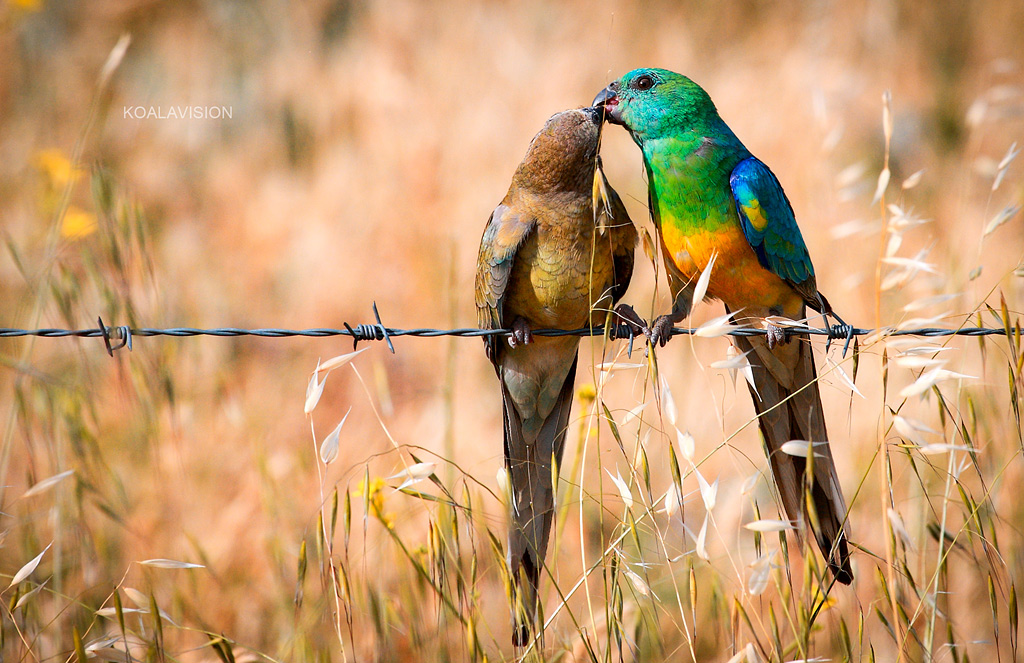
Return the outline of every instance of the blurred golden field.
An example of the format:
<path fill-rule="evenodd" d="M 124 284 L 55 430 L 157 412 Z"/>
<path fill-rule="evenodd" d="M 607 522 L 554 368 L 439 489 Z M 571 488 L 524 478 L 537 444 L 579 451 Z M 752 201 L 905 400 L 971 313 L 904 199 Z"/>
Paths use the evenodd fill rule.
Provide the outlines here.
<path fill-rule="evenodd" d="M 561 473 L 560 515 L 543 590 L 548 625 L 543 656 L 558 661 L 795 660 L 1018 661 L 1017 589 L 1024 571 L 1021 317 L 1024 175 L 1013 145 L 1024 144 L 1023 5 L 1017 1 L 685 2 L 146 2 L 21 0 L 0 5 L 0 328 L 85 328 L 97 325 L 308 328 L 372 322 L 372 301 L 389 327 L 473 327 L 472 283 L 481 231 L 532 137 L 553 112 L 587 104 L 608 81 L 639 65 L 684 71 L 710 91 L 724 119 L 785 185 L 816 266 L 819 286 L 846 320 L 860 326 L 1017 326 L 1016 338 L 862 339 L 856 361 L 816 339 L 826 417 L 848 504 L 857 579 L 821 603 L 811 564 L 795 534 L 754 533 L 743 524 L 779 517 L 744 380 L 711 365 L 727 357 L 728 340 L 681 337 L 657 353 L 657 373 L 623 342 L 584 341 L 573 424 Z M 307 385 L 318 362 L 352 351 L 350 339 L 138 338 L 110 359 L 99 339 L 0 338 L 0 636 L 3 661 L 126 660 L 434 661 L 511 660 L 509 617 L 501 562 L 506 523 L 496 475 L 502 464 L 500 397 L 479 339 L 397 338 L 394 356 L 379 342 L 330 375 L 315 411 L 304 414 Z M 639 152 L 622 129 L 607 127 L 602 150 L 606 171 L 639 226 L 652 232 Z M 640 253 L 627 300 L 645 317 L 668 310 L 664 276 Z M 137 118 L 137 108 L 230 108 L 230 117 Z M 683 514 L 664 513 L 674 449 L 682 474 Z M 319 446 L 348 412 L 333 463 L 321 463 Z M 956 374 L 925 389 L 932 358 Z M 720 304 L 697 306 L 693 326 L 721 314 Z M 887 148 L 882 100 L 890 92 L 891 140 Z M 630 483 L 631 507 L 609 477 L 619 474 Z M 615 359 L 638 367 L 599 372 L 593 365 Z M 122 60 L 110 56 L 123 34 L 131 36 Z M 873 202 L 886 161 L 892 177 Z"/>

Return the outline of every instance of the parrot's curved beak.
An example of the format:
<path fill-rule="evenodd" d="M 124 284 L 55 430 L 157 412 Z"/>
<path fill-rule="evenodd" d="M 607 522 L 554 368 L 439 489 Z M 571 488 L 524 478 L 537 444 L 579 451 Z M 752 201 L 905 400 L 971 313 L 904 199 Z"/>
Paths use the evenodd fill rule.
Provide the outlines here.
<path fill-rule="evenodd" d="M 605 116 L 610 122 L 617 124 L 621 124 L 618 112 L 618 106 L 619 102 L 618 93 L 618 82 L 613 82 L 596 95 L 592 103 L 593 106 L 604 110 Z"/>

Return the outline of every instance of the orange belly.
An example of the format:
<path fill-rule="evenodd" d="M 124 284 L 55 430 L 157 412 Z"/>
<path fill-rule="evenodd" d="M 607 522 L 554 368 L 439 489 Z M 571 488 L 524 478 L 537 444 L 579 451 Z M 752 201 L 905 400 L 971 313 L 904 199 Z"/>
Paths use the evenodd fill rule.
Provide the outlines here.
<path fill-rule="evenodd" d="M 695 283 L 716 251 L 718 255 L 709 280 L 707 297 L 721 299 L 733 312 L 742 309 L 770 309 L 789 317 L 801 317 L 802 299 L 793 288 L 778 276 L 762 267 L 738 224 L 725 224 L 713 229 L 688 228 L 684 231 L 672 219 L 662 217 L 661 236 L 665 251 L 671 262 L 671 266 L 684 281 Z"/>

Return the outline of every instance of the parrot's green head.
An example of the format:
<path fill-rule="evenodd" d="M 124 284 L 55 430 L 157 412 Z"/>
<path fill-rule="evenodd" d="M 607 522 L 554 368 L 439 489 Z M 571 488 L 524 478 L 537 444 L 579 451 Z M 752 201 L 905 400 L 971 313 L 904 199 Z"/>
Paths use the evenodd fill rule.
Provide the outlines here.
<path fill-rule="evenodd" d="M 629 72 L 600 92 L 594 100 L 593 105 L 604 108 L 606 117 L 610 122 L 625 126 L 640 145 L 649 140 L 681 135 L 687 132 L 703 130 L 711 119 L 717 116 L 717 112 L 708 94 L 698 85 L 683 75 L 663 69 L 651 68 L 640 68 Z"/>

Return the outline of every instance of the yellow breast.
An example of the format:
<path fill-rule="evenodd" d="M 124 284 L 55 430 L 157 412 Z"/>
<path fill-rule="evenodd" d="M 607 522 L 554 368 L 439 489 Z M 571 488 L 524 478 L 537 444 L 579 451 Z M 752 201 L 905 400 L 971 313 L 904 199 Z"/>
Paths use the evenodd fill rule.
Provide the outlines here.
<path fill-rule="evenodd" d="M 607 235 L 594 238 L 594 232 L 567 232 L 563 229 L 541 228 L 518 250 L 505 306 L 506 317 L 510 314 L 524 317 L 536 328 L 574 329 L 586 326 L 591 308 L 610 309 L 610 291 L 614 277 L 614 265 Z"/>

